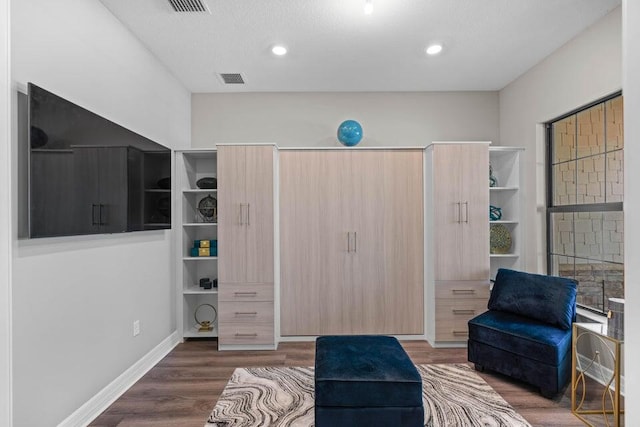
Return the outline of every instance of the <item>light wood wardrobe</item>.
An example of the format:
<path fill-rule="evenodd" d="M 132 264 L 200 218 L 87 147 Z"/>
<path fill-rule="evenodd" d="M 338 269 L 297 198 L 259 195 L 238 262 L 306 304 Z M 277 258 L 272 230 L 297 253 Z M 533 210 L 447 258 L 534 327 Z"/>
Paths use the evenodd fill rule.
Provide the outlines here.
<path fill-rule="evenodd" d="M 217 151 L 218 195 L 218 260 L 219 294 L 218 298 L 219 312 L 219 347 L 240 348 L 274 344 L 274 163 L 275 147 L 271 145 L 218 145 Z"/>
<path fill-rule="evenodd" d="M 433 143 L 426 150 L 426 167 L 430 172 L 427 177 L 426 200 L 427 252 L 426 261 L 427 276 L 426 285 L 428 306 L 427 310 L 428 340 L 433 345 L 466 344 L 468 333 L 467 321 L 472 317 L 486 311 L 489 289 L 490 266 L 489 257 L 489 159 L 488 142 L 450 143 Z"/>
<path fill-rule="evenodd" d="M 292 336 L 338 334 L 423 334 L 424 324 L 423 295 L 423 149 L 282 149 L 279 154 L 280 176 L 281 336 Z"/>

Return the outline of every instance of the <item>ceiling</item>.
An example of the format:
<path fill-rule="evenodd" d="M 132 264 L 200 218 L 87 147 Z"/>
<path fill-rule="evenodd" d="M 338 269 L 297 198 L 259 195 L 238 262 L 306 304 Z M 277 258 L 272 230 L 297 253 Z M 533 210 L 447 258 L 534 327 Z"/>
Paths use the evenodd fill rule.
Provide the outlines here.
<path fill-rule="evenodd" d="M 429 91 L 499 90 L 619 5 L 621 0 L 372 0 L 374 9 L 371 15 L 364 14 L 365 0 L 204 0 L 211 13 L 180 13 L 174 11 L 167 0 L 100 0 L 191 92 L 336 91 Z M 241 73 L 245 85 L 225 85 L 218 73 Z M 443 43 L 444 49 L 438 56 L 427 56 L 424 49 L 432 42 Z M 270 52 L 274 44 L 284 44 L 289 51 L 285 57 L 277 57 Z"/>

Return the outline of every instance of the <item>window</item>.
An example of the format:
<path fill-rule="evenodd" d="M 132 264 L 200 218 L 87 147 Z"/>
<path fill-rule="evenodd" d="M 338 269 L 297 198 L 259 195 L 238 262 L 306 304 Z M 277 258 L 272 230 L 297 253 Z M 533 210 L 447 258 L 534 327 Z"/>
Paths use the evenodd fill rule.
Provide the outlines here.
<path fill-rule="evenodd" d="M 624 275 L 623 252 L 624 231 L 623 214 L 623 97 L 619 93 L 553 121 L 547 124 L 548 171 L 547 234 L 548 273 L 578 280 L 578 305 L 597 312 L 603 312 L 608 309 L 608 297 L 624 298 Z"/>

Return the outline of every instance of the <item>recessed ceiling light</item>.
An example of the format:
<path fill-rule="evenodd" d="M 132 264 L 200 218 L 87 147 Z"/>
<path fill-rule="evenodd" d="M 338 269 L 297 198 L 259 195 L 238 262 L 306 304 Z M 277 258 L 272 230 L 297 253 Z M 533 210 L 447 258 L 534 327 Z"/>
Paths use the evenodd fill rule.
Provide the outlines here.
<path fill-rule="evenodd" d="M 441 52 L 443 48 L 442 45 L 438 44 L 433 44 L 429 46 L 428 46 L 426 50 L 426 53 L 429 55 L 435 55 Z"/>
<path fill-rule="evenodd" d="M 272 53 L 277 56 L 284 56 L 287 52 L 287 48 L 281 45 L 274 45 L 272 49 Z"/>
<path fill-rule="evenodd" d="M 373 0 L 365 0 L 364 11 L 365 15 L 371 15 L 373 12 Z"/>

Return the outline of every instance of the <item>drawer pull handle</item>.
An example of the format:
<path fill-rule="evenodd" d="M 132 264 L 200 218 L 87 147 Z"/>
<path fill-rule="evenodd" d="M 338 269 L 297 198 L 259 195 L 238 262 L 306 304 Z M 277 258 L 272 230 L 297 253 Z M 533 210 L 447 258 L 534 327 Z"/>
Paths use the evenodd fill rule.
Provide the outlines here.
<path fill-rule="evenodd" d="M 257 294 L 257 292 L 234 292 L 234 295 L 239 296 L 256 296 Z"/>
<path fill-rule="evenodd" d="M 452 308 L 453 314 L 460 315 L 471 315 L 475 314 L 475 310 L 471 309 L 453 309 Z"/>
<path fill-rule="evenodd" d="M 453 330 L 452 333 L 455 336 L 468 336 L 468 331 L 464 330 Z"/>
<path fill-rule="evenodd" d="M 236 333 L 235 336 L 241 338 L 253 338 L 258 336 L 258 334 L 256 333 Z"/>
<path fill-rule="evenodd" d="M 476 293 L 477 292 L 473 289 L 453 289 L 452 292 L 454 294 L 463 294 L 467 295 L 471 294 L 472 295 Z"/>
<path fill-rule="evenodd" d="M 255 311 L 251 312 L 235 312 L 235 315 L 238 316 L 256 316 L 257 314 L 257 312 Z"/>

